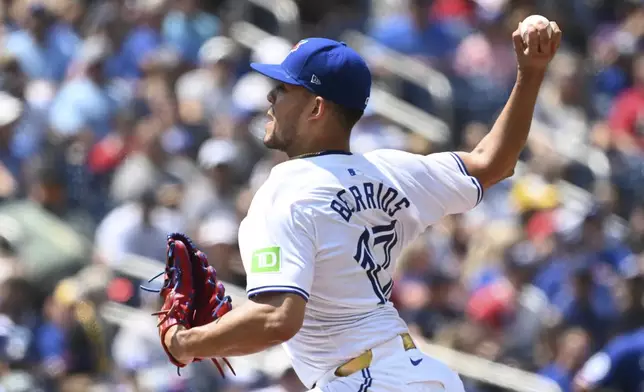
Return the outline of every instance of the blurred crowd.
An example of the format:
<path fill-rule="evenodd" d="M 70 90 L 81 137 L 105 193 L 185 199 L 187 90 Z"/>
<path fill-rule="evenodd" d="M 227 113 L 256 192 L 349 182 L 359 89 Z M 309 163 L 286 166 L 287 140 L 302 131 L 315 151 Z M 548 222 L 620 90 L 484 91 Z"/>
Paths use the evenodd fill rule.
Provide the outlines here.
<path fill-rule="evenodd" d="M 166 233 L 186 231 L 208 255 L 223 280 L 244 287 L 245 278 L 237 246 L 237 230 L 253 195 L 274 166 L 287 158 L 282 153 L 265 149 L 262 140 L 270 81 L 250 72 L 249 61 L 280 63 L 298 39 L 312 35 L 340 38 L 347 29 L 363 32 L 377 43 L 363 47 L 378 85 L 413 105 L 448 122 L 451 139 L 442 145 L 422 138 L 368 107 L 351 136 L 354 153 L 390 147 L 425 154 L 448 149 L 469 150 L 487 133 L 513 85 L 516 69 L 510 35 L 524 17 L 536 12 L 560 23 L 565 40 L 549 71 L 538 100 L 531 135 L 522 159 L 527 169 L 487 191 L 484 201 L 470 213 L 445 219 L 403 253 L 393 300 L 414 331 L 437 343 L 546 376 L 569 392 L 574 378 L 590 357 L 596 359 L 581 372 L 594 383 L 626 392 L 644 389 L 644 271 L 644 3 L 640 0 L 357 0 L 295 1 L 299 11 L 298 37 L 280 37 L 279 20 L 245 0 L 2 0 L 0 72 L 0 391 L 234 391 L 295 392 L 304 390 L 290 368 L 222 380 L 211 364 L 199 363 L 181 377 L 175 377 L 155 336 L 154 325 L 122 317 L 106 317 L 102 310 L 108 303 L 146 311 L 158 308 L 157 298 L 138 291 L 139 281 L 126 272 L 133 256 L 164 260 Z M 428 91 L 399 78 L 385 66 L 382 45 L 427 64 L 447 76 L 454 92 L 448 116 Z M 245 47 L 232 38 L 231 29 L 243 18 L 274 36 Z M 571 205 L 559 185 L 562 179 L 590 193 L 590 207 Z M 504 391 L 485 382 L 466 379 L 467 392 Z"/>

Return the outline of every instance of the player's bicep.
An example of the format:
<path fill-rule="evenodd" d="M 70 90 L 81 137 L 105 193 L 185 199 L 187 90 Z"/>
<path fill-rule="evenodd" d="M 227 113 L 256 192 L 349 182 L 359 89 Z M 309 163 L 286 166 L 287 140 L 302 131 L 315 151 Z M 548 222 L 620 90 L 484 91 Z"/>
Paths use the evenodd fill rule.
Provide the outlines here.
<path fill-rule="evenodd" d="M 307 302 L 312 284 L 314 269 L 314 259 L 316 251 L 315 239 L 311 220 L 296 205 L 282 208 L 278 206 L 273 211 L 266 211 L 266 216 L 255 223 L 256 227 L 242 228 L 251 233 L 252 238 L 243 239 L 242 257 L 247 275 L 247 294 L 250 299 L 260 294 L 277 293 L 288 293 L 298 295 Z"/>
<path fill-rule="evenodd" d="M 261 306 L 268 310 L 269 316 L 266 321 L 270 324 L 268 327 L 277 329 L 284 333 L 285 340 L 289 339 L 297 333 L 302 326 L 307 302 L 303 297 L 297 294 L 274 292 L 267 292 L 253 296 L 250 300 L 257 306 Z"/>

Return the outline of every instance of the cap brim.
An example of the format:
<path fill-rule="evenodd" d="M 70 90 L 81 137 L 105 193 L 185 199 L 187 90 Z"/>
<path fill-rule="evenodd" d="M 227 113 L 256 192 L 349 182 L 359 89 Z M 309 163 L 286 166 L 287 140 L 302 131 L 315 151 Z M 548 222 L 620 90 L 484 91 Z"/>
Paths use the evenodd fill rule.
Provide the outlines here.
<path fill-rule="evenodd" d="M 250 65 L 252 69 L 261 74 L 275 80 L 288 84 L 297 85 L 301 84 L 296 80 L 287 74 L 279 64 L 273 64 L 251 63 Z"/>

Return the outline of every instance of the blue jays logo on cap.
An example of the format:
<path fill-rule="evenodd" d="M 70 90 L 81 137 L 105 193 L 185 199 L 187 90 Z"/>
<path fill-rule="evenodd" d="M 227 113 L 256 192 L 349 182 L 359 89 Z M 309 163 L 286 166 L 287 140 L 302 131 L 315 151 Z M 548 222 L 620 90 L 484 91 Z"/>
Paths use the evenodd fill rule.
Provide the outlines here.
<path fill-rule="evenodd" d="M 290 51 L 290 53 L 292 53 L 297 50 L 300 46 L 300 45 L 304 44 L 309 41 L 307 39 L 303 39 L 293 46 L 293 47 Z"/>
<path fill-rule="evenodd" d="M 292 48 L 289 54 L 281 64 L 266 64 L 252 63 L 251 67 L 258 72 L 268 77 L 286 84 L 297 85 L 305 88 L 317 95 L 343 106 L 355 109 L 364 110 L 369 100 L 371 85 L 371 73 L 364 59 L 354 50 L 344 43 L 324 38 L 308 38 L 300 41 Z"/>

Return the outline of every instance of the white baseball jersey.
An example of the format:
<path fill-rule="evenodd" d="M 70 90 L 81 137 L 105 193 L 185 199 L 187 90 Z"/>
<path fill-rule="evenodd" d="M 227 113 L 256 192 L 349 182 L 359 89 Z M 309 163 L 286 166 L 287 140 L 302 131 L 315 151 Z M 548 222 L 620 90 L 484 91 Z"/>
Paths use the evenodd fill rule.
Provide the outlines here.
<path fill-rule="evenodd" d="M 287 292 L 299 295 L 308 301 L 303 326 L 284 346 L 301 381 L 309 388 L 327 371 L 407 330 L 407 326 L 389 300 L 393 288 L 392 272 L 401 250 L 430 226 L 446 215 L 464 212 L 476 206 L 484 194 L 478 181 L 469 175 L 461 159 L 455 153 L 441 153 L 425 156 L 394 150 L 377 150 L 363 155 L 337 152 L 289 160 L 274 167 L 266 181 L 257 192 L 239 231 L 239 245 L 247 277 L 247 293 L 249 297 L 268 292 Z"/>

